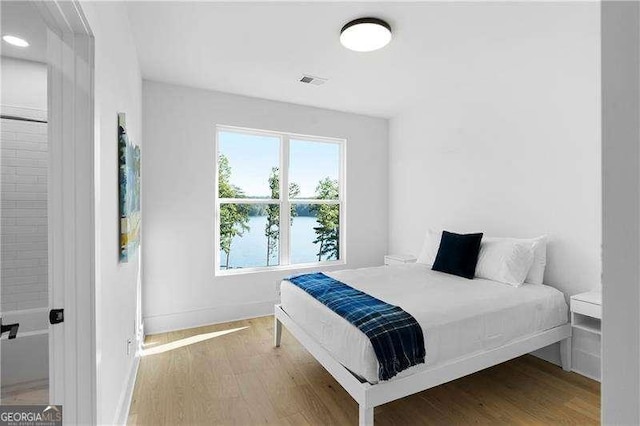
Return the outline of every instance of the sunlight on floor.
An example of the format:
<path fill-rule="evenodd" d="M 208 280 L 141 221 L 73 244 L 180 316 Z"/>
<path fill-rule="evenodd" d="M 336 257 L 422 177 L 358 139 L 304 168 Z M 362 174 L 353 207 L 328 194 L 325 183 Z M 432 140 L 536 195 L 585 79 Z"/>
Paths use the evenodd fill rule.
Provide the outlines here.
<path fill-rule="evenodd" d="M 250 327 L 246 326 L 237 328 L 201 334 L 182 339 L 152 347 L 143 349 L 142 356 L 154 355 L 167 352 L 176 349 L 207 340 L 246 329 Z"/>

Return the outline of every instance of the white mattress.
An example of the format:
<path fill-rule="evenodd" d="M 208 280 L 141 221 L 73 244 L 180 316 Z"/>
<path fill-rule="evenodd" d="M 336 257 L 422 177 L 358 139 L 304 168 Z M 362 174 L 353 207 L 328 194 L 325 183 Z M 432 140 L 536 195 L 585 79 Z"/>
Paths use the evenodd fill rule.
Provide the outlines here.
<path fill-rule="evenodd" d="M 426 363 L 406 369 L 395 378 L 404 377 L 425 368 L 461 357 L 501 346 L 509 342 L 568 322 L 568 308 L 562 292 L 545 285 L 527 284 L 517 288 L 505 284 L 483 279 L 470 280 L 430 270 L 427 266 L 420 264 L 405 264 L 334 272 L 326 274 L 336 279 L 388 303 L 402 307 L 418 321 L 423 330 L 426 350 Z M 370 341 L 360 330 L 316 300 L 298 287 L 284 280 L 281 285 L 281 303 L 284 310 L 290 317 L 328 350 L 334 358 L 356 375 L 372 383 L 378 383 L 378 363 Z"/>

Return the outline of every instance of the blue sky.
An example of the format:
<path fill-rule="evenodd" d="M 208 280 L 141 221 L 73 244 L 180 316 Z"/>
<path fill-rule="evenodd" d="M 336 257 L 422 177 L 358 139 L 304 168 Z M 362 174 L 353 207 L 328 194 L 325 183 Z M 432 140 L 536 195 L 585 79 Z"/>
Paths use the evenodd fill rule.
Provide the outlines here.
<path fill-rule="evenodd" d="M 272 167 L 279 167 L 279 139 L 275 137 L 250 135 L 228 132 L 219 132 L 219 152 L 227 156 L 232 170 L 231 182 L 243 189 L 247 197 L 261 197 L 270 196 L 270 191 L 268 185 L 268 178 Z M 318 181 L 328 176 L 333 179 L 338 179 L 339 171 L 339 156 L 340 148 L 338 144 L 331 143 L 311 142 L 298 139 L 290 139 L 290 182 L 297 182 L 301 189 L 299 197 L 304 198 L 313 198 Z"/>

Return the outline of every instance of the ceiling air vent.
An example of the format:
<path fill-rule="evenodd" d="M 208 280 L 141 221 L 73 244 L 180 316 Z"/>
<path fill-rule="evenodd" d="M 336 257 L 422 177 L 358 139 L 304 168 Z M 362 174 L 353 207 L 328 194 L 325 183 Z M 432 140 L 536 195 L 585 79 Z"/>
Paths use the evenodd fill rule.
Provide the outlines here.
<path fill-rule="evenodd" d="M 323 85 L 328 79 L 308 75 L 304 75 L 299 79 L 299 83 L 300 82 L 317 86 Z"/>

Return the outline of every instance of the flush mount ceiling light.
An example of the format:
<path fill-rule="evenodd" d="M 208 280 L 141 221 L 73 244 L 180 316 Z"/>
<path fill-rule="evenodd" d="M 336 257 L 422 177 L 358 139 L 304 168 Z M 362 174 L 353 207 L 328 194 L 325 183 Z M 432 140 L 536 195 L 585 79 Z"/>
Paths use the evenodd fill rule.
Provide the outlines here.
<path fill-rule="evenodd" d="M 360 18 L 352 21 L 343 26 L 341 30 L 340 39 L 341 44 L 348 49 L 360 52 L 370 52 L 381 48 L 387 45 L 390 41 L 392 37 L 391 28 L 388 23 L 380 19 L 368 17 L 366 18 Z"/>
<path fill-rule="evenodd" d="M 28 47 L 29 43 L 25 40 L 19 37 L 11 35 L 4 35 L 2 38 L 4 41 L 14 46 L 21 47 Z"/>

